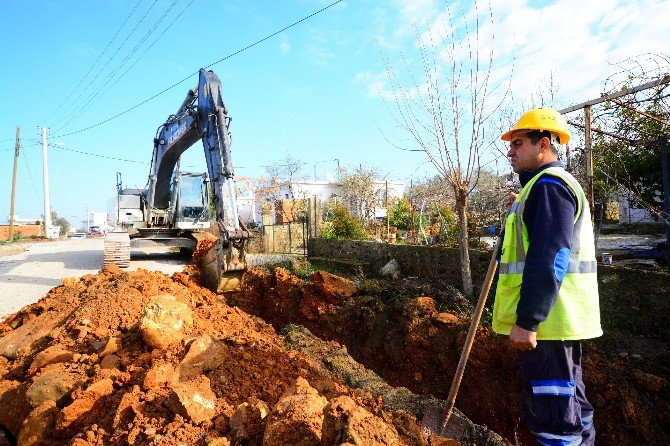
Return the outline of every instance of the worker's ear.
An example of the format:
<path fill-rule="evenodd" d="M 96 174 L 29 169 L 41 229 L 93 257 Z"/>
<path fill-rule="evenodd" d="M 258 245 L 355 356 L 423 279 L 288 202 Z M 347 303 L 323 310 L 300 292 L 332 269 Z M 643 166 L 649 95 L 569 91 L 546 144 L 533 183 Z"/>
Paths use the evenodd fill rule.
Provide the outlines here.
<path fill-rule="evenodd" d="M 539 140 L 540 147 L 540 151 L 544 153 L 545 152 L 550 151 L 551 147 L 551 142 L 549 138 L 548 137 L 544 137 Z"/>

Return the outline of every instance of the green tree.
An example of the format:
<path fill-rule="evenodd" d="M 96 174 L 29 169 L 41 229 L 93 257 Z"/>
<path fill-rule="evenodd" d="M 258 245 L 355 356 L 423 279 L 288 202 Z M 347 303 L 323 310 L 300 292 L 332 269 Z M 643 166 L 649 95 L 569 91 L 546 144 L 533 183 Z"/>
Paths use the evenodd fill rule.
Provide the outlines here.
<path fill-rule="evenodd" d="M 412 218 L 412 212 L 410 203 L 407 197 L 404 196 L 394 200 L 388 210 L 388 217 L 390 226 L 394 226 L 401 230 L 411 230 L 413 225 Z"/>
<path fill-rule="evenodd" d="M 351 214 L 347 206 L 340 203 L 335 205 L 335 207 L 332 212 L 330 220 L 324 230 L 324 237 L 329 238 L 361 240 L 367 239 L 367 234 L 364 222 L 359 218 L 357 218 Z"/>
<path fill-rule="evenodd" d="M 51 218 L 54 226 L 59 226 L 60 228 L 59 236 L 63 236 L 68 234 L 70 230 L 70 223 L 66 218 L 62 217 L 58 217 L 56 211 L 51 210 Z"/>
<path fill-rule="evenodd" d="M 594 138 L 594 194 L 597 200 L 603 204 L 621 188 L 630 191 L 635 205 L 648 209 L 652 214 L 659 215 L 662 203 L 662 181 L 660 137 L 670 132 L 670 128 L 662 123 L 617 104 L 608 104 L 598 123 L 601 128 L 606 127 L 609 133 L 619 137 L 597 134 Z M 670 120 L 670 109 L 658 95 L 649 101 L 641 102 L 632 95 L 627 101 L 631 107 L 666 121 Z"/>

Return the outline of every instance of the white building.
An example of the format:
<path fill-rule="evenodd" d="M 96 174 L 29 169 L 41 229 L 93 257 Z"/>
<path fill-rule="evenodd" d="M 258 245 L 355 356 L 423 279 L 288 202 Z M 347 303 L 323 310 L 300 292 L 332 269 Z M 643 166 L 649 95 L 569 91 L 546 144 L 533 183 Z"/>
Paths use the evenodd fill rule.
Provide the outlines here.
<path fill-rule="evenodd" d="M 97 227 L 101 230 L 107 230 L 108 228 L 107 222 L 108 218 L 107 212 L 100 212 L 94 211 L 89 213 L 88 220 L 81 221 L 83 229 L 88 231 L 93 226 Z"/>
<path fill-rule="evenodd" d="M 258 190 L 256 193 L 255 212 L 255 223 L 261 224 L 261 207 L 264 202 L 271 202 L 274 208 L 274 200 L 288 200 L 293 199 L 302 200 L 315 197 L 321 201 L 325 201 L 331 198 L 342 196 L 341 189 L 337 181 L 318 180 L 294 180 L 292 181 L 278 182 L 273 186 L 272 191 L 264 190 Z M 394 181 L 374 180 L 373 182 L 377 198 L 380 205 L 375 211 L 373 218 L 385 218 L 388 212 L 384 206 L 386 199 L 386 194 L 388 189 L 388 199 L 391 201 L 403 197 L 405 186 L 405 182 Z"/>

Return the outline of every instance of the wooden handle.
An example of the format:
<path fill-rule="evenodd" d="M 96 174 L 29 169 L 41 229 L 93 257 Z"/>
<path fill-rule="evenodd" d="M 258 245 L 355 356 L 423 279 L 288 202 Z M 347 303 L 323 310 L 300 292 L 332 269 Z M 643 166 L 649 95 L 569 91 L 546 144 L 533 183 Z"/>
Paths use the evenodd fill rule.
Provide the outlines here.
<path fill-rule="evenodd" d="M 497 265 L 497 254 L 499 250 L 500 241 L 500 237 L 497 237 L 484 282 L 481 289 L 479 297 L 468 332 L 465 342 L 447 400 L 448 404 L 446 415 L 442 425 L 442 431 L 444 431 L 453 411 L 457 395 L 467 362 L 475 338 L 476 330 L 481 318 L 486 301 L 487 296 L 490 290 Z"/>

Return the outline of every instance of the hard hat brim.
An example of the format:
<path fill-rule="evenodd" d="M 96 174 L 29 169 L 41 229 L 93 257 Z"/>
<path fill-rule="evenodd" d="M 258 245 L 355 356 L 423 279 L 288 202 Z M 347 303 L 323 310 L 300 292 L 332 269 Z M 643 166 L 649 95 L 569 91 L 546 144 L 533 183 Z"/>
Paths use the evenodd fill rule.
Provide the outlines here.
<path fill-rule="evenodd" d="M 506 132 L 501 135 L 501 140 L 509 142 L 511 141 L 514 134 L 520 131 L 531 131 L 536 130 L 543 131 L 543 129 L 514 128 Z M 569 134 L 564 132 L 554 131 L 550 133 L 558 134 L 559 139 L 559 143 L 562 145 L 566 144 L 571 138 Z"/>

